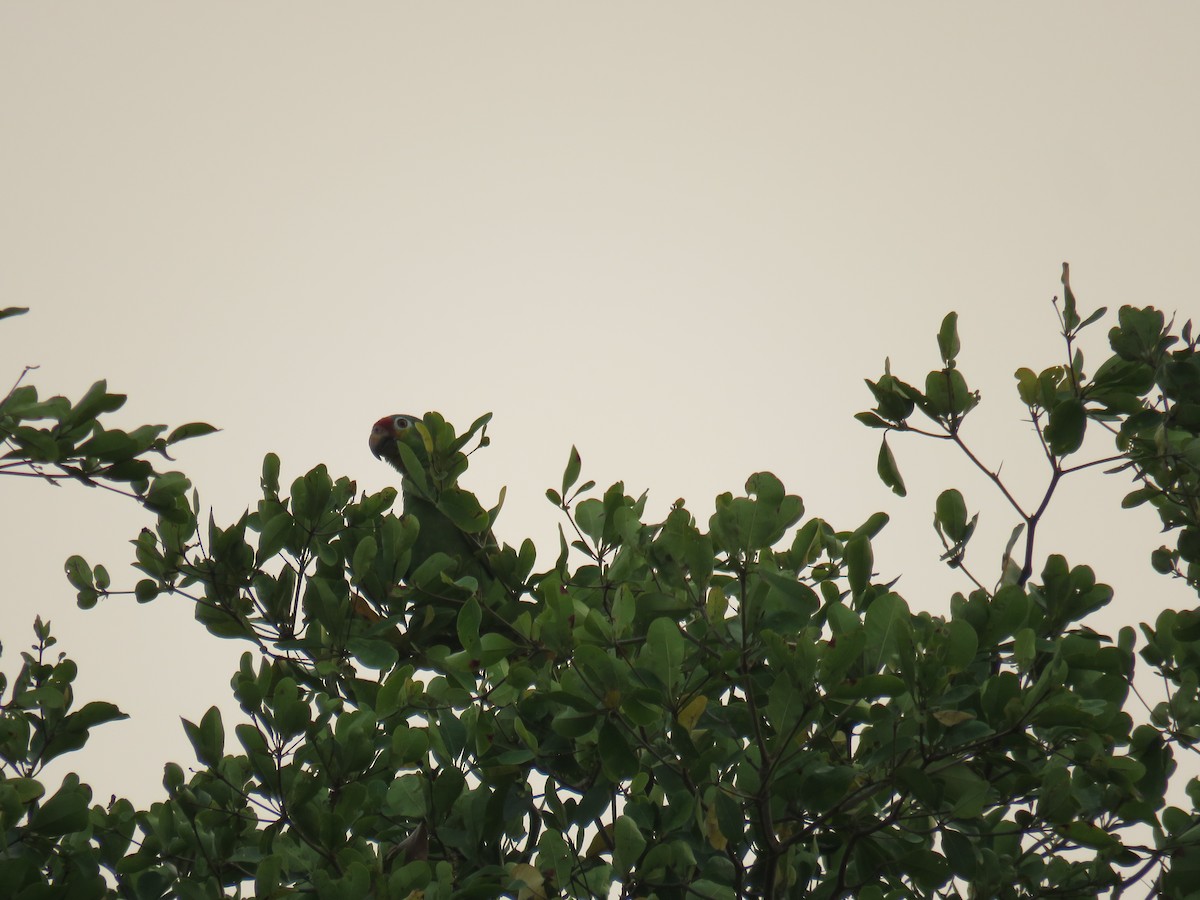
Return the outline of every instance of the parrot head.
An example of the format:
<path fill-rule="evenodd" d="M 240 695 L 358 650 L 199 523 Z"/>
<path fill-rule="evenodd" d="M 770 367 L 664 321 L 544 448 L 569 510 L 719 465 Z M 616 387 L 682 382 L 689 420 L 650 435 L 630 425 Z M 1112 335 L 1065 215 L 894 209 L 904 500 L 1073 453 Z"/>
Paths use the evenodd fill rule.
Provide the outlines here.
<path fill-rule="evenodd" d="M 419 418 L 410 414 L 393 414 L 380 419 L 373 425 L 369 439 L 369 447 L 375 457 L 397 466 L 399 459 L 397 443 L 405 433 L 410 431 Z M 411 432 L 415 437 L 415 429 Z"/>

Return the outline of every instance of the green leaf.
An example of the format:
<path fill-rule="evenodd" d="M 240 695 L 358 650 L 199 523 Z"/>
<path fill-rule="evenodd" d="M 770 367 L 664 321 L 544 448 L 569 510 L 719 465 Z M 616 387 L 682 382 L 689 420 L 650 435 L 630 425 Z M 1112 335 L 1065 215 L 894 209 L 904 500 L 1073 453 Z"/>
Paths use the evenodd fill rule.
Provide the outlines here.
<path fill-rule="evenodd" d="M 1022 402 L 1031 407 L 1038 406 L 1040 399 L 1040 386 L 1037 375 L 1029 368 L 1018 368 L 1014 374 L 1018 384 L 1018 393 Z"/>
<path fill-rule="evenodd" d="M 854 415 L 854 418 L 868 427 L 879 429 L 889 429 L 893 427 L 891 423 L 887 422 L 874 412 L 859 412 Z"/>
<path fill-rule="evenodd" d="M 1107 307 L 1100 307 L 1087 316 L 1080 324 L 1077 330 L 1081 330 L 1091 324 L 1097 321 L 1105 315 L 1107 311 Z"/>
<path fill-rule="evenodd" d="M 392 733 L 392 749 L 396 762 L 403 766 L 418 766 L 424 762 L 430 747 L 428 732 L 424 728 L 399 727 Z"/>
<path fill-rule="evenodd" d="M 395 665 L 399 658 L 397 649 L 393 644 L 383 639 L 363 637 L 351 637 L 346 644 L 346 649 L 353 657 L 369 668 L 379 671 L 387 671 Z"/>
<path fill-rule="evenodd" d="M 153 600 L 159 595 L 159 588 L 155 581 L 151 579 L 141 579 L 136 583 L 134 591 L 136 599 L 138 603 L 145 603 Z"/>
<path fill-rule="evenodd" d="M 5 308 L 0 308 L 0 319 L 12 317 L 25 314 L 29 311 L 29 308 L 23 307 L 9 307 Z"/>
<path fill-rule="evenodd" d="M 124 713 L 114 704 L 103 701 L 90 701 L 77 711 L 66 717 L 70 727 L 86 730 L 99 725 L 130 718 Z"/>
<path fill-rule="evenodd" d="M 485 532 L 490 524 L 487 512 L 483 509 L 474 495 L 460 488 L 447 488 L 440 497 L 438 508 L 448 516 L 458 528 L 469 534 Z"/>
<path fill-rule="evenodd" d="M 474 654 L 478 654 L 480 646 L 480 628 L 482 621 L 482 609 L 475 597 L 471 597 L 463 604 L 457 616 L 456 627 L 459 640 L 467 651 Z"/>
<path fill-rule="evenodd" d="M 1063 285 L 1064 293 L 1063 323 L 1065 332 L 1073 333 L 1078 329 L 1080 321 L 1077 312 L 1076 301 L 1069 283 L 1069 264 L 1065 261 L 1062 265 L 1061 281 Z"/>
<path fill-rule="evenodd" d="M 925 393 L 932 413 L 941 418 L 960 418 L 972 409 L 978 402 L 977 398 L 971 393 L 963 376 L 957 369 L 946 368 L 939 371 L 931 371 L 926 378 Z"/>
<path fill-rule="evenodd" d="M 167 445 L 172 445 L 181 441 L 214 433 L 220 430 L 209 424 L 200 422 L 195 422 L 182 425 L 174 429 L 166 439 Z"/>
<path fill-rule="evenodd" d="M 452 450 L 459 450 L 474 437 L 474 435 L 482 430 L 486 432 L 486 425 L 489 424 L 493 417 L 493 413 L 489 412 L 483 414 L 477 418 L 458 440 L 452 446 Z M 480 446 L 486 446 L 488 441 L 485 435 L 481 435 L 481 442 Z"/>
<path fill-rule="evenodd" d="M 454 805 L 466 786 L 466 779 L 461 771 L 453 767 L 444 767 L 438 770 L 433 782 L 431 794 L 432 809 L 435 816 L 445 817 L 449 815 Z"/>
<path fill-rule="evenodd" d="M 260 483 L 265 496 L 278 498 L 280 486 L 280 459 L 275 453 L 269 453 L 264 456 Z"/>
<path fill-rule="evenodd" d="M 1005 551 L 1002 557 L 1002 570 L 1000 582 L 1002 587 L 1017 584 L 1023 571 L 1023 562 L 1013 555 L 1014 548 L 1025 528 L 1025 523 L 1023 522 L 1015 526 L 1011 533 L 1006 545 Z"/>
<path fill-rule="evenodd" d="M 613 857 L 613 872 L 621 878 L 631 871 L 645 849 L 647 842 L 635 820 L 627 815 L 621 815 L 615 820 L 613 831 L 615 847 Z"/>
<path fill-rule="evenodd" d="M 944 659 L 947 669 L 952 672 L 963 671 L 974 661 L 978 646 L 978 636 L 974 628 L 966 621 L 962 619 L 954 619 L 946 624 Z"/>
<path fill-rule="evenodd" d="M 92 569 L 80 555 L 73 555 L 65 562 L 65 569 L 68 580 L 72 586 L 81 591 L 94 588 L 94 583 Z"/>
<path fill-rule="evenodd" d="M 224 741 L 224 730 L 219 709 L 213 705 L 203 716 L 199 726 L 185 719 L 182 720 L 186 735 L 191 743 L 199 761 L 211 767 L 217 767 L 223 755 Z"/>
<path fill-rule="evenodd" d="M 852 536 L 862 536 L 869 539 L 877 536 L 888 523 L 891 519 L 885 512 L 877 512 L 869 516 L 864 523 L 855 529 Z"/>
<path fill-rule="evenodd" d="M 13 388 L 6 397 L 0 398 L 0 413 L 10 416 L 17 420 L 26 419 L 35 419 L 41 417 L 30 414 L 29 410 L 37 404 L 37 389 L 31 385 L 24 385 Z"/>
<path fill-rule="evenodd" d="M 24 709 L 60 710 L 66 709 L 67 701 L 64 691 L 54 684 L 45 684 L 38 687 L 23 691 L 16 696 L 15 701 L 17 707 Z"/>
<path fill-rule="evenodd" d="M 938 772 L 935 779 L 942 781 L 945 801 L 949 804 L 951 813 L 956 819 L 972 819 L 980 815 L 987 800 L 990 783 L 976 774 L 966 765 L 959 764 L 951 766 Z"/>
<path fill-rule="evenodd" d="M 952 366 L 960 348 L 960 342 L 957 330 L 957 313 L 952 311 L 945 316 L 941 324 L 937 338 L 941 358 L 947 366 Z"/>
<path fill-rule="evenodd" d="M 1159 363 L 1162 349 L 1161 342 L 1163 337 L 1165 318 L 1162 312 L 1152 307 L 1139 309 L 1131 306 L 1123 306 L 1118 312 L 1118 325 L 1111 329 L 1109 333 L 1110 346 L 1119 356 L 1128 361 L 1145 362 L 1155 367 Z"/>
<path fill-rule="evenodd" d="M 669 696 L 673 695 L 674 687 L 680 677 L 684 648 L 684 640 L 677 623 L 667 617 L 659 617 L 652 621 L 647 631 L 646 641 L 640 655 L 640 664 L 654 673 L 665 687 Z"/>
<path fill-rule="evenodd" d="M 880 671 L 896 658 L 900 646 L 909 644 L 911 639 L 911 614 L 905 601 L 893 592 L 874 598 L 864 615 L 867 657 L 867 664 L 871 673 Z"/>
<path fill-rule="evenodd" d="M 1069 397 L 1055 404 L 1050 410 L 1050 417 L 1044 433 L 1052 453 L 1058 456 L 1068 455 L 1078 450 L 1083 441 L 1087 422 L 1086 412 L 1082 401 L 1074 397 Z"/>
<path fill-rule="evenodd" d="M 262 526 L 262 530 L 258 540 L 258 546 L 256 558 L 260 564 L 278 555 L 287 544 L 291 536 L 295 521 L 291 515 L 284 510 L 280 510 Z M 370 566 L 360 570 L 355 562 L 354 572 L 365 572 Z M 365 555 L 371 551 L 363 551 Z"/>
<path fill-rule="evenodd" d="M 151 483 L 143 502 L 149 508 L 153 510 L 166 510 L 175 506 L 176 501 L 184 495 L 191 486 L 189 481 L 181 472 L 166 472 L 155 477 Z"/>
<path fill-rule="evenodd" d="M 1032 628 L 1026 627 L 1017 631 L 1014 637 L 1013 657 L 1017 662 L 1022 671 L 1028 671 L 1036 657 L 1036 636 Z"/>
<path fill-rule="evenodd" d="M 283 858 L 277 854 L 270 854 L 259 860 L 254 868 L 254 896 L 259 897 L 279 896 L 279 887 L 283 884 Z"/>
<path fill-rule="evenodd" d="M 125 395 L 113 394 L 108 394 L 106 381 L 102 380 L 93 384 L 85 394 L 72 408 L 68 416 L 64 417 L 64 424 L 77 425 L 87 423 L 103 413 L 114 412 L 122 407 L 127 399 Z"/>
<path fill-rule="evenodd" d="M 1089 823 L 1076 821 L 1069 824 L 1064 831 L 1066 837 L 1082 846 L 1100 850 L 1108 850 L 1121 844 L 1118 838 L 1099 827 Z"/>
<path fill-rule="evenodd" d="M 369 574 L 378 554 L 378 544 L 373 536 L 367 535 L 359 543 L 355 549 L 351 568 L 357 583 L 362 583 L 363 579 Z"/>
<path fill-rule="evenodd" d="M 1177 543 L 1179 555 L 1182 559 L 1190 563 L 1200 562 L 1200 528 L 1189 526 L 1180 533 Z"/>
<path fill-rule="evenodd" d="M 422 819 L 427 813 L 427 790 L 425 777 L 417 774 L 405 774 L 392 781 L 387 787 L 385 810 L 394 815 L 414 819 Z"/>
<path fill-rule="evenodd" d="M 136 455 L 137 450 L 135 442 L 124 431 L 116 430 L 106 431 L 98 428 L 92 437 L 77 447 L 74 454 L 80 457 L 94 458 L 107 462 L 113 462 Z"/>
<path fill-rule="evenodd" d="M 577 449 L 573 444 L 567 464 L 564 471 L 561 487 L 562 496 L 565 498 L 569 490 L 575 483 L 579 476 L 581 469 L 581 458 Z"/>
<path fill-rule="evenodd" d="M 912 413 L 915 407 L 915 391 L 909 386 L 890 375 L 888 371 L 889 364 L 885 361 L 885 374 L 877 382 L 865 381 L 876 401 L 877 405 L 875 412 L 885 421 L 897 424 L 903 423 Z"/>
<path fill-rule="evenodd" d="M 412 447 L 404 440 L 396 441 L 396 448 L 404 470 L 404 476 L 412 481 L 421 494 L 428 497 L 430 489 L 429 481 L 426 475 L 425 468 L 418 458 Z"/>
<path fill-rule="evenodd" d="M 1161 574 L 1169 574 L 1174 570 L 1176 561 L 1174 552 L 1166 547 L 1161 547 L 1151 553 L 1151 564 L 1155 571 Z"/>
<path fill-rule="evenodd" d="M 845 550 L 845 557 L 848 579 L 852 592 L 857 596 L 866 588 L 873 573 L 873 553 L 870 540 L 864 536 L 856 536 L 846 543 Z"/>
<path fill-rule="evenodd" d="M 851 783 L 858 773 L 854 767 L 816 763 L 808 767 L 801 783 L 799 795 L 803 800 L 806 809 L 815 812 L 822 812 L 845 800 Z"/>
<path fill-rule="evenodd" d="M 19 445 L 19 452 L 11 455 L 18 455 L 36 462 L 57 462 L 62 456 L 58 444 L 50 433 L 44 429 L 37 429 L 27 426 L 19 426 L 12 431 L 12 439 Z"/>
<path fill-rule="evenodd" d="M 906 488 L 897 467 L 896 461 L 889 447 L 885 436 L 881 443 L 877 464 L 877 471 L 884 484 L 900 497 L 906 496 Z"/>
<path fill-rule="evenodd" d="M 612 721 L 606 721 L 599 731 L 597 750 L 599 751 L 601 767 L 607 777 L 616 784 L 631 778 L 639 772 L 639 762 L 637 756 L 631 748 L 627 739 Z"/>
<path fill-rule="evenodd" d="M 966 538 L 967 516 L 967 508 L 962 494 L 957 489 L 949 489 L 944 491 L 938 496 L 935 508 L 935 522 L 942 533 L 953 543 L 958 543 Z"/>
<path fill-rule="evenodd" d="M 38 834 L 54 837 L 80 831 L 88 826 L 88 808 L 91 798 L 91 788 L 81 784 L 77 774 L 69 773 L 64 779 L 58 791 L 42 804 L 31 816 L 29 826 L 30 830 Z"/>

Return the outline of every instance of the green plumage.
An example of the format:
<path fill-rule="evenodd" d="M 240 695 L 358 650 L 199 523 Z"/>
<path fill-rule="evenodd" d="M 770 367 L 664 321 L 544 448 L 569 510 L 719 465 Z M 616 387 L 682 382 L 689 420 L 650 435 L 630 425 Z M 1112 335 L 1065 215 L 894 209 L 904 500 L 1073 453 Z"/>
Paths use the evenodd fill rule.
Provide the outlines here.
<path fill-rule="evenodd" d="M 486 524 L 486 515 L 471 496 L 457 487 L 454 460 L 448 473 L 431 464 L 429 451 L 416 423 L 421 421 L 412 415 L 398 414 L 380 420 L 373 429 L 370 443 L 373 454 L 392 465 L 402 476 L 401 490 L 405 515 L 414 517 L 420 527 L 412 552 L 410 574 L 415 572 L 436 554 L 443 553 L 451 558 L 453 566 L 449 573 L 453 578 L 473 577 L 481 588 L 491 576 L 486 553 L 499 548 L 494 536 Z M 446 510 L 450 510 L 463 524 L 455 521 Z M 465 531 L 464 524 L 479 530 Z"/>
<path fill-rule="evenodd" d="M 461 436 L 437 413 L 429 413 L 422 419 L 406 414 L 389 415 L 374 424 L 369 444 L 374 456 L 387 462 L 402 475 L 401 491 L 405 518 L 415 520 L 419 528 L 403 585 L 393 597 L 405 600 L 406 640 L 415 650 L 442 646 L 482 653 L 475 616 L 482 615 L 493 627 L 507 623 L 515 643 L 528 643 L 527 633 L 515 624 L 533 611 L 521 598 L 529 590 L 524 581 L 532 565 L 532 545 L 526 540 L 519 555 L 509 547 L 500 548 L 490 527 L 496 511 L 485 512 L 474 495 L 458 486 L 458 479 L 468 466 L 463 447 L 477 439 L 480 446 L 486 445 L 485 428 L 490 415 L 480 418 Z M 477 612 L 462 616 L 469 608 Z"/>

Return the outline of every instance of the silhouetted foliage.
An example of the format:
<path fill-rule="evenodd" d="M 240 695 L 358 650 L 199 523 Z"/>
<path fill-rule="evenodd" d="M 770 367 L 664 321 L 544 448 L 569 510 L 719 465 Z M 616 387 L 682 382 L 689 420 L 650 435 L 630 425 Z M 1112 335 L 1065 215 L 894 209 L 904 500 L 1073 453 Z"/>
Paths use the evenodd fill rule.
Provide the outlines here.
<path fill-rule="evenodd" d="M 1191 753 L 1200 734 L 1200 615 L 1168 609 L 1151 624 L 1123 627 L 1114 640 L 1087 625 L 1113 594 L 1093 573 L 1038 545 L 1038 527 L 1061 480 L 1103 465 L 1137 480 L 1125 504 L 1153 503 L 1176 544 L 1153 554 L 1153 568 L 1200 588 L 1200 366 L 1189 322 L 1178 334 L 1158 310 L 1122 307 L 1108 336 L 1113 353 L 1088 375 L 1077 337 L 1105 311 L 1080 316 L 1064 269 L 1060 316 L 1065 362 L 1015 375 L 1047 462 L 1047 489 L 1033 508 L 1022 505 L 964 436 L 966 421 L 981 400 L 960 369 L 956 314 L 946 316 L 936 338 L 942 363 L 917 388 L 889 372 L 868 383 L 876 407 L 857 418 L 885 432 L 878 474 L 896 493 L 906 492 L 886 433 L 912 433 L 950 442 L 990 477 L 1019 520 L 1000 571 L 972 572 L 965 557 L 978 518 L 952 487 L 935 498 L 935 526 L 970 592 L 953 595 L 946 616 L 916 611 L 874 572 L 872 546 L 888 523 L 881 512 L 848 529 L 812 516 L 772 473 L 757 472 L 700 518 L 679 502 L 657 523 L 620 483 L 598 492 L 573 447 L 560 483 L 546 493 L 564 521 L 556 559 L 542 571 L 530 541 L 515 548 L 490 538 L 501 507 L 486 510 L 460 483 L 472 447 L 486 446 L 486 415 L 460 435 L 435 412 L 414 420 L 388 458 L 403 472 L 404 515 L 393 487 L 369 496 L 318 466 L 282 490 L 278 457 L 266 456 L 256 507 L 229 525 L 200 524 L 200 503 L 183 474 L 158 471 L 148 457 L 211 426 L 106 430 L 100 421 L 124 400 L 99 384 L 75 405 L 19 383 L 0 404 L 1 473 L 86 482 L 128 493 L 156 516 L 134 541 L 138 582 L 116 592 L 105 569 L 71 556 L 65 567 L 82 607 L 130 592 L 142 603 L 166 593 L 191 599 L 199 622 L 215 636 L 250 643 L 233 678 L 236 747 L 217 706 L 186 727 L 197 761 L 166 766 L 163 800 L 140 812 L 121 799 L 100 808 L 73 775 L 49 796 L 37 776 L 48 759 L 83 746 L 90 728 L 123 716 L 108 702 L 72 708 L 73 663 L 47 654 L 54 640 L 43 624 L 6 692 L 0 724 L 0 881 L 20 897 L 285 897 L 609 897 L 708 898 L 759 897 L 1088 897 L 1132 886 L 1165 897 L 1199 896 L 1200 816 L 1167 802 L 1177 752 Z M 1138 654 L 1168 689 L 1148 714 L 1130 698 Z M 1077 461 L 1088 428 L 1113 432 L 1115 453 Z"/>

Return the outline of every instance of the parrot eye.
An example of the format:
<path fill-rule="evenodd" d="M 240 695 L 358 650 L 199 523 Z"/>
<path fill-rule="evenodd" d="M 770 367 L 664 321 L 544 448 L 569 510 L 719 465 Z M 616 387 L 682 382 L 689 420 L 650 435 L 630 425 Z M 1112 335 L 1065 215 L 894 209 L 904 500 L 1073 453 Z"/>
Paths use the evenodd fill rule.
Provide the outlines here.
<path fill-rule="evenodd" d="M 411 424 L 407 418 L 403 416 L 398 416 L 392 421 L 397 431 L 408 428 Z"/>

